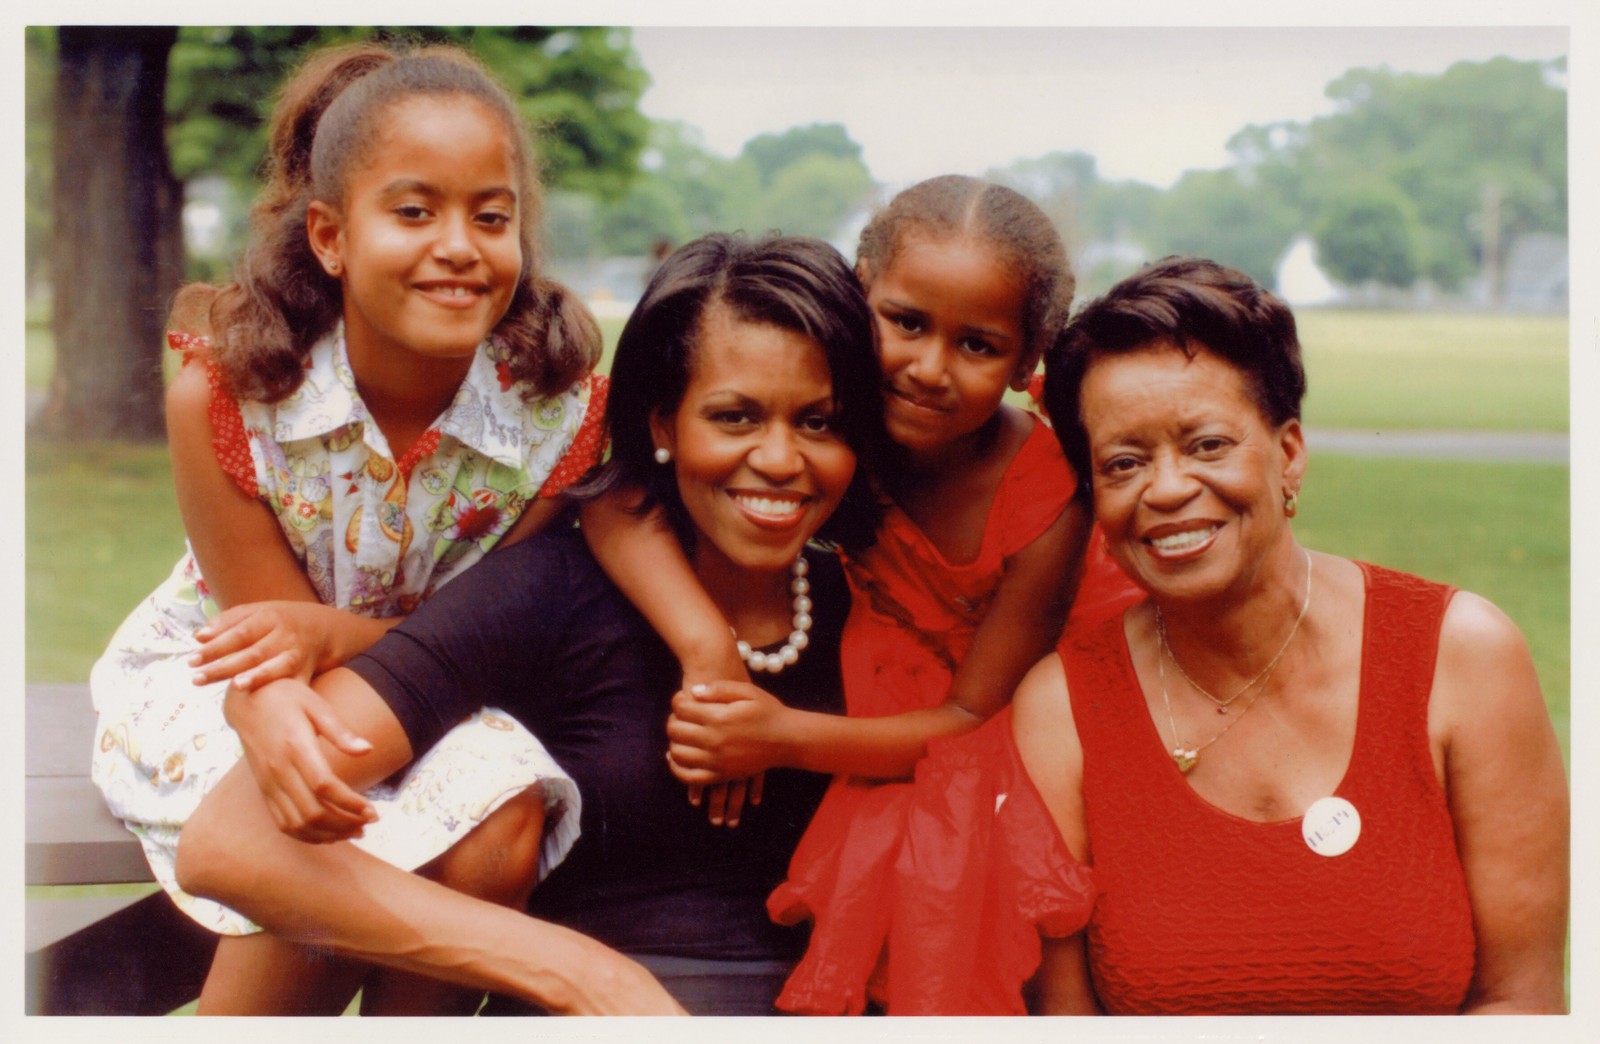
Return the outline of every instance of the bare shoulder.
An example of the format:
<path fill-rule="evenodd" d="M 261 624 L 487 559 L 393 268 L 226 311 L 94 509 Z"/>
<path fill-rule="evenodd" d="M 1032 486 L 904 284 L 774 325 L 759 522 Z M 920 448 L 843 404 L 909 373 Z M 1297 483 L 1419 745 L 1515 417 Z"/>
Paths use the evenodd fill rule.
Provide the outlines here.
<path fill-rule="evenodd" d="M 169 425 L 175 420 L 186 426 L 197 423 L 203 424 L 209 429 L 209 408 L 211 396 L 211 385 L 202 365 L 191 364 L 181 367 L 168 383 L 165 399 Z"/>
<path fill-rule="evenodd" d="M 1472 592 L 1460 591 L 1453 596 L 1442 621 L 1440 636 L 1436 677 L 1466 683 L 1476 682 L 1475 688 L 1491 688 L 1483 682 L 1491 678 L 1506 679 L 1524 676 L 1537 689 L 1532 660 L 1526 641 L 1514 622 L 1494 603 Z"/>
<path fill-rule="evenodd" d="M 1478 736 L 1491 744 L 1523 729 L 1548 727 L 1548 715 L 1529 648 L 1519 629 L 1501 609 L 1482 597 L 1462 590 L 1454 595 L 1442 621 L 1432 696 L 1429 709 L 1430 729 L 1440 739 L 1460 742 Z"/>
<path fill-rule="evenodd" d="M 1500 656 L 1526 651 L 1526 642 L 1514 622 L 1496 605 L 1483 597 L 1467 591 L 1458 591 L 1452 598 L 1444 617 L 1441 630 L 1441 658 L 1448 652 L 1451 656 L 1464 655 Z"/>

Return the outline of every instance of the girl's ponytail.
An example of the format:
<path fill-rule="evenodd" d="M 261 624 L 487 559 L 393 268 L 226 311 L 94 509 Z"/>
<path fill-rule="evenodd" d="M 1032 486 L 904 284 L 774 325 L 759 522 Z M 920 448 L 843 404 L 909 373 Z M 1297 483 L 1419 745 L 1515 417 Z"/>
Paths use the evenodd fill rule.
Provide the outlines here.
<path fill-rule="evenodd" d="M 353 82 L 398 58 L 393 50 L 377 43 L 360 43 L 313 52 L 283 87 L 270 122 L 264 184 L 251 209 L 251 243 L 237 266 L 234 282 L 220 288 L 199 283 L 184 288 L 173 302 L 173 327 L 210 335 L 214 357 L 230 392 L 237 397 L 273 403 L 292 393 L 302 378 L 304 357 L 314 342 L 334 326 L 342 311 L 340 284 L 326 274 L 312 252 L 306 234 L 306 217 L 312 197 L 310 156 L 318 124 L 331 103 Z"/>

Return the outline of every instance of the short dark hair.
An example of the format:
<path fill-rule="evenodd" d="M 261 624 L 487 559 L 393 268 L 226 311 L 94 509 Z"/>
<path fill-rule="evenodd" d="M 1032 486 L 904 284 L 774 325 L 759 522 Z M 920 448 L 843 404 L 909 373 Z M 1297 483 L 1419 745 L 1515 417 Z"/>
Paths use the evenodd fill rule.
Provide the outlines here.
<path fill-rule="evenodd" d="M 1300 416 L 1306 381 L 1294 317 L 1286 304 L 1240 271 L 1200 257 L 1169 256 L 1147 266 L 1087 305 L 1068 323 L 1046 355 L 1044 405 L 1063 449 L 1086 489 L 1091 472 L 1090 452 L 1081 414 L 1081 386 L 1090 365 L 1098 357 L 1135 351 L 1160 343 L 1169 344 L 1191 358 L 1203 347 L 1242 371 L 1251 398 L 1270 425 L 1277 426 Z"/>
<path fill-rule="evenodd" d="M 867 478 L 886 446 L 879 366 L 870 314 L 856 276 L 838 250 L 819 240 L 802 237 L 747 238 L 718 232 L 689 243 L 671 254 L 656 271 L 620 335 L 613 361 L 606 419 L 612 452 L 608 461 L 573 493 L 584 499 L 618 487 L 644 490 L 641 512 L 660 504 L 685 547 L 692 547 L 693 529 L 670 470 L 655 463 L 650 423 L 651 415 L 671 416 L 683 400 L 706 313 L 715 305 L 727 308 L 736 319 L 797 332 L 819 344 L 827 359 L 840 434 L 858 458 L 857 473 L 839 506 L 819 530 L 817 538 L 856 551 L 872 544 L 883 509 Z"/>

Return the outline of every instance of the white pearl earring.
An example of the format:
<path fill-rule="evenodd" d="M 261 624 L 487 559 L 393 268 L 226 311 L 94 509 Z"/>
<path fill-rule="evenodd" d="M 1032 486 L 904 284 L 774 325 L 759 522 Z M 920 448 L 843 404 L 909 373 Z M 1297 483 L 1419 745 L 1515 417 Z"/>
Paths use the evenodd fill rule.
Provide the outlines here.
<path fill-rule="evenodd" d="M 657 447 L 654 452 L 654 458 L 657 463 L 664 465 L 670 462 L 672 455 L 670 450 L 664 447 Z"/>

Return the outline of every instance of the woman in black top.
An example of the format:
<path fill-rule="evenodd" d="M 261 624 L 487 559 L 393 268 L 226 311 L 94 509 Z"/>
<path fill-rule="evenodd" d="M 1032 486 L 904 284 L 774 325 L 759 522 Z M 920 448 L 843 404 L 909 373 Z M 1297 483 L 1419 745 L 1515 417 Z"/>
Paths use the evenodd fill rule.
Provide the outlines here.
<path fill-rule="evenodd" d="M 664 724 L 680 675 L 677 663 L 570 532 L 551 532 L 498 553 L 445 589 L 359 659 L 318 679 L 314 690 L 289 681 L 228 702 L 249 761 L 212 792 L 186 828 L 178 856 L 181 886 L 245 912 L 278 938 L 321 945 L 366 960 L 508 995 L 559 1012 L 663 1013 L 682 1009 L 646 967 L 670 979 L 735 986 L 684 992 L 693 1008 L 718 1013 L 766 1011 L 803 939 L 767 922 L 763 906 L 827 781 L 797 773 L 769 773 L 761 803 L 735 831 L 713 827 L 669 775 Z M 659 269 L 618 342 L 608 416 L 613 458 L 589 489 L 644 488 L 642 511 L 658 504 L 688 552 L 700 582 L 742 639 L 783 667 L 762 680 L 783 701 L 817 710 L 842 709 L 836 645 L 849 602 L 834 556 L 806 543 L 814 537 L 855 547 L 870 542 L 877 508 L 854 462 L 881 438 L 881 407 L 869 315 L 851 271 L 836 251 L 814 240 L 710 237 L 685 246 Z M 391 775 L 472 709 L 498 703 L 532 729 L 580 785 L 582 835 L 569 857 L 534 891 L 529 918 L 400 871 L 348 845 L 303 842 L 356 835 L 368 815 L 358 789 Z"/>

